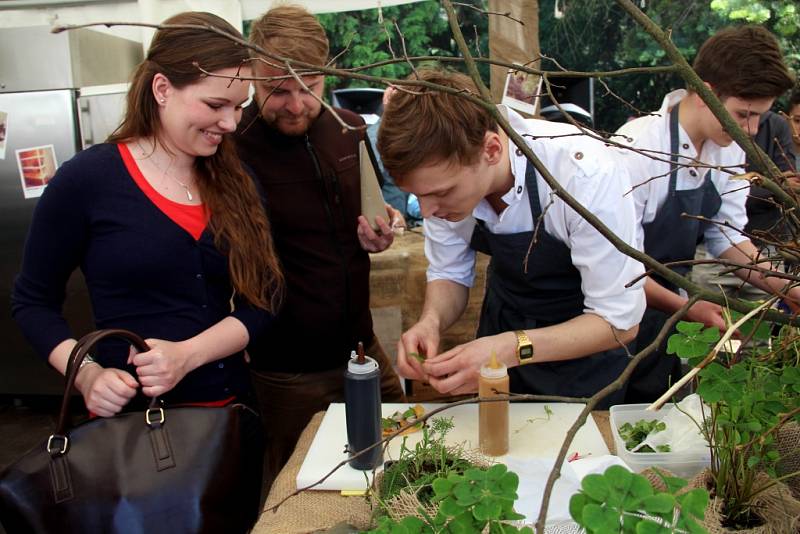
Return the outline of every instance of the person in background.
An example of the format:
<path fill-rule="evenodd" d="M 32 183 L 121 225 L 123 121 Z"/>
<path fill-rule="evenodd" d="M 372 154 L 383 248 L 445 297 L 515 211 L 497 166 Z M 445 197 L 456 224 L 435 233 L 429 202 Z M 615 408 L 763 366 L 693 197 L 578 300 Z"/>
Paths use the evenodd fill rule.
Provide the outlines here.
<path fill-rule="evenodd" d="M 795 171 L 800 170 L 800 86 L 797 86 L 792 92 L 789 99 L 788 108 L 788 113 L 786 118 L 792 133 L 792 139 L 795 156 L 796 154 Z"/>
<path fill-rule="evenodd" d="M 791 236 L 782 210 L 772 192 L 757 184 L 753 183 L 746 201 L 747 221 L 745 231 L 763 256 L 776 258 L 776 248 L 768 243 L 774 240 L 786 240 Z M 789 124 L 778 114 L 772 111 L 768 111 L 762 115 L 759 123 L 758 130 L 753 140 L 784 174 L 786 182 L 793 188 L 797 188 L 800 182 L 794 175 L 795 153 Z M 770 295 L 754 285 L 745 283 L 727 268 L 715 263 L 705 263 L 694 266 L 691 273 L 691 278 L 702 286 L 712 290 L 722 289 L 730 297 L 756 301 L 768 299 Z M 745 169 L 762 173 L 766 172 L 766 167 L 760 162 L 754 161 L 747 157 Z M 698 246 L 695 259 L 714 259 L 707 254 L 706 246 L 702 243 Z M 772 269 L 780 268 L 780 262 L 772 261 Z"/>
<path fill-rule="evenodd" d="M 800 184 L 794 175 L 796 155 L 792 137 L 792 131 L 788 124 L 779 114 L 772 111 L 768 111 L 761 116 L 754 141 L 781 172 L 785 173 L 786 179 L 791 187 L 795 188 Z M 750 191 L 746 204 L 748 223 L 745 227 L 745 232 L 778 237 L 786 237 L 782 213 L 778 205 L 778 201 L 771 192 L 765 188 L 756 184 L 751 184 Z M 766 173 L 766 166 L 763 162 L 752 160 L 748 157 L 746 161 L 746 170 Z M 760 246 L 759 239 L 754 239 L 755 246 Z"/>
<path fill-rule="evenodd" d="M 108 141 L 82 151 L 60 167 L 36 206 L 12 298 L 12 314 L 35 350 L 63 375 L 76 340 L 61 312 L 67 280 L 75 269 L 80 267 L 88 287 L 97 329 L 124 328 L 143 336 L 152 350 L 130 355 L 128 345 L 118 340 L 101 341 L 93 360 L 84 360 L 75 382 L 90 412 L 106 418 L 134 405 L 130 402 L 139 392 L 171 404 L 253 402 L 244 349 L 267 326 L 277 308 L 283 278 L 272 244 L 269 225 L 254 180 L 243 171 L 231 139 L 248 96 L 249 82 L 227 78 L 249 73 L 247 50 L 222 35 L 199 29 L 161 29 L 156 32 L 145 60 L 136 68 L 127 98 L 127 109 L 122 123 Z M 241 36 L 230 24 L 210 13 L 187 12 L 169 18 L 164 24 L 213 26 L 233 36 Z"/>
<path fill-rule="evenodd" d="M 254 171 L 266 196 L 277 252 L 286 275 L 286 298 L 271 330 L 247 349 L 251 359 L 252 376 L 262 413 L 268 444 L 265 472 L 268 481 L 274 478 L 288 459 L 302 430 L 316 412 L 344 399 L 344 372 L 351 352 L 361 340 L 368 354 L 379 362 L 382 374 L 382 401 L 401 402 L 405 396 L 391 362 L 375 336 L 369 306 L 370 252 L 379 252 L 390 246 L 393 240 L 390 219 L 402 216 L 394 210 L 377 221 L 379 231 L 375 233 L 360 212 L 359 142 L 365 137 L 362 118 L 354 113 L 336 108 L 335 114 L 356 129 L 344 130 L 332 112 L 321 105 L 325 76 L 317 74 L 294 79 L 282 64 L 256 58 L 252 62 L 257 80 L 255 101 L 246 108 L 236 139 L 240 158 Z M 327 64 L 329 51 L 327 35 L 315 17 L 296 5 L 273 8 L 252 24 L 250 41 L 276 57 L 285 57 L 316 65 Z"/>
<path fill-rule="evenodd" d="M 730 175 L 742 173 L 745 160 L 743 151 L 732 139 L 695 91 L 677 90 L 666 95 L 660 109 L 656 113 L 627 122 L 617 132 L 633 150 L 621 149 L 621 162 L 631 174 L 640 237 L 645 253 L 662 263 L 693 260 L 697 243 L 704 239 L 710 255 L 741 264 L 758 262 L 758 250 L 742 232 L 747 222 L 745 203 L 749 189 L 747 182 L 731 180 Z M 777 40 L 764 28 L 755 25 L 721 30 L 703 44 L 694 60 L 693 69 L 722 102 L 726 110 L 745 132 L 755 135 L 762 115 L 768 111 L 776 98 L 792 86 L 793 80 L 783 60 Z M 675 355 L 666 355 L 666 337 L 660 348 L 639 364 L 631 377 L 626 403 L 650 402 L 660 397 L 681 374 L 680 360 Z M 650 275 L 645 286 L 648 306 L 636 342 L 636 353 L 653 342 L 668 317 L 687 302 L 687 295 L 659 275 Z M 700 300 L 690 308 L 684 319 L 726 329 L 720 305 Z M 786 282 L 782 279 L 765 277 L 748 269 L 738 269 L 736 275 L 770 293 L 783 293 Z M 699 221 L 696 216 L 729 223 L 733 228 Z M 691 266 L 672 266 L 673 271 L 686 275 Z M 792 289 L 790 295 L 798 303 L 798 289 Z"/>
<path fill-rule="evenodd" d="M 418 196 L 424 218 L 425 252 L 429 263 L 425 301 L 419 321 L 402 335 L 398 350 L 398 369 L 404 376 L 427 381 L 441 393 L 460 394 L 476 392 L 480 367 L 488 362 L 493 352 L 509 369 L 511 392 L 588 398 L 619 377 L 629 360 L 623 345 L 633 340 L 646 304 L 641 283 L 625 286 L 645 273 L 641 264 L 617 250 L 611 242 L 557 196 L 487 110 L 455 94 L 419 87 L 395 93 L 384 111 L 377 144 L 385 166 L 401 188 Z M 619 169 L 603 143 L 582 134 L 573 125 L 526 119 L 502 105 L 499 109 L 564 189 L 625 242 L 633 244 L 636 236 L 633 200 L 623 194 L 631 188 L 625 169 Z M 491 255 L 477 339 L 439 354 L 440 335 L 463 314 L 475 276 L 476 250 Z M 447 71 L 418 70 L 419 80 L 477 95 L 475 84 L 465 75 Z M 599 406 L 607 407 L 622 401 L 623 389 L 604 398 Z"/>
<path fill-rule="evenodd" d="M 379 153 L 375 151 L 374 155 L 383 180 L 381 186 L 381 190 L 385 201 L 400 212 L 404 218 L 406 224 L 409 228 L 417 226 L 422 220 L 418 215 L 418 202 L 416 203 L 417 211 L 413 211 L 416 200 L 415 196 L 403 191 L 397 186 L 393 177 L 385 170 Z M 376 122 L 368 126 L 367 133 L 372 146 L 376 146 L 378 132 L 381 120 L 379 117 Z M 383 97 L 383 106 L 384 109 L 395 90 L 391 85 L 384 90 Z"/>

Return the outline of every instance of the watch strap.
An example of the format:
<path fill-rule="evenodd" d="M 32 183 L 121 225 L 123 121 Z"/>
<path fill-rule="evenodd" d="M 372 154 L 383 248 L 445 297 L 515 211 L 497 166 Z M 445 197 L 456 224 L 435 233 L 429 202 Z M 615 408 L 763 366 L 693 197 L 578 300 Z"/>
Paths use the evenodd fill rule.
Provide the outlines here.
<path fill-rule="evenodd" d="M 534 350 L 532 342 L 527 334 L 524 330 L 515 330 L 515 334 L 517 338 L 517 349 L 516 351 L 518 360 L 520 364 L 527 364 L 533 362 Z"/>

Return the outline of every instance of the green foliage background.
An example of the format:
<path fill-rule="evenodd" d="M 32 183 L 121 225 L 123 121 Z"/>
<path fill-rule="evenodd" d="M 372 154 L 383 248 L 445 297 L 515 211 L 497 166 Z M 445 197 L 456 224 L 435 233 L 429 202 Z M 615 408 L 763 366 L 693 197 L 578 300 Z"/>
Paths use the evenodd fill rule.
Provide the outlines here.
<path fill-rule="evenodd" d="M 451 36 L 446 15 L 439 2 L 431 0 L 421 2 L 382 8 L 383 22 L 379 22 L 379 13 L 377 9 L 325 14 L 318 16 L 330 39 L 331 56 L 335 56 L 347 48 L 347 51 L 336 60 L 336 65 L 341 68 L 357 67 L 391 59 L 393 50 L 396 57 L 403 57 L 403 40 L 408 56 L 423 56 L 436 55 L 452 57 L 460 54 Z M 463 7 L 456 7 L 463 32 L 473 54 L 488 55 L 488 23 L 486 17 L 474 10 Z M 401 62 L 371 69 L 365 74 L 395 78 L 404 78 L 412 72 L 407 63 Z M 329 77 L 326 85 L 328 90 L 345 87 L 363 87 L 373 85 L 359 80 L 351 80 Z M 482 75 L 488 84 L 488 67 L 482 70 Z M 402 41 L 396 30 L 395 20 L 402 33 Z M 388 43 L 391 38 L 391 51 Z M 477 46 L 475 40 L 476 34 L 478 38 Z"/>
<path fill-rule="evenodd" d="M 640 66 L 668 65 L 664 53 L 651 37 L 611 0 L 566 0 L 564 18 L 554 18 L 554 0 L 540 0 L 540 46 L 543 54 L 557 60 L 563 67 L 574 70 L 601 71 Z M 797 72 L 800 68 L 800 5 L 794 0 L 645 0 L 643 11 L 664 29 L 671 29 L 671 38 L 690 63 L 701 44 L 718 30 L 727 26 L 746 23 L 763 24 L 778 37 L 789 66 Z M 653 74 L 640 74 L 605 80 L 612 91 L 641 110 L 649 111 L 659 108 L 665 92 L 685 86 L 677 75 Z M 614 131 L 630 116 L 638 113 L 608 95 L 600 84 L 595 85 L 595 119 L 600 130 Z M 546 61 L 545 68 L 553 68 Z"/>

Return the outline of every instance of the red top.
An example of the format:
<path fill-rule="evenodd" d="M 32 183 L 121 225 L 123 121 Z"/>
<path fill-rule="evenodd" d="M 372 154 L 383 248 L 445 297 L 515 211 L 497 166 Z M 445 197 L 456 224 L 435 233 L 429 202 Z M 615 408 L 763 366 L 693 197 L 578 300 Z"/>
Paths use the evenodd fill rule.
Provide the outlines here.
<path fill-rule="evenodd" d="M 172 200 L 159 193 L 144 177 L 130 151 L 124 143 L 118 143 L 120 154 L 127 169 L 134 181 L 151 202 L 174 222 L 189 233 L 197 241 L 200 237 L 210 220 L 203 204 L 195 205 L 183 204 Z"/>
<path fill-rule="evenodd" d="M 232 396 L 227 398 L 216 401 L 212 401 L 191 403 L 181 403 L 175 406 L 192 407 L 222 407 L 226 406 L 230 404 L 236 400 L 236 396 Z M 96 413 L 89 411 L 88 415 L 91 420 L 98 417 Z"/>

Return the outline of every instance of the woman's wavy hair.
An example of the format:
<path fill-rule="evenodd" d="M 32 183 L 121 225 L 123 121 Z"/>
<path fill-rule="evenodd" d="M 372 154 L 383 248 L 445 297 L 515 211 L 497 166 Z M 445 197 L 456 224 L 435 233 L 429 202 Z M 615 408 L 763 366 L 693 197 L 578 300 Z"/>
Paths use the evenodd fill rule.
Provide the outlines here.
<path fill-rule="evenodd" d="M 216 246 L 227 254 L 233 288 L 250 304 L 274 313 L 279 305 L 284 285 L 284 279 L 274 247 L 270 227 L 259 193 L 253 180 L 243 169 L 230 135 L 225 135 L 215 154 L 195 159 L 199 190 L 210 216 L 210 226 Z M 183 12 L 163 21 L 164 27 L 156 32 L 144 61 L 135 69 L 127 99 L 127 109 L 122 122 L 107 142 L 124 142 L 151 136 L 164 146 L 160 139 L 161 125 L 158 108 L 152 89 L 153 78 L 158 72 L 166 76 L 174 87 L 180 89 L 202 80 L 208 72 L 246 65 L 249 58 L 248 49 L 225 36 L 210 30 L 209 26 L 240 39 L 241 33 L 219 16 L 203 12 Z"/>

